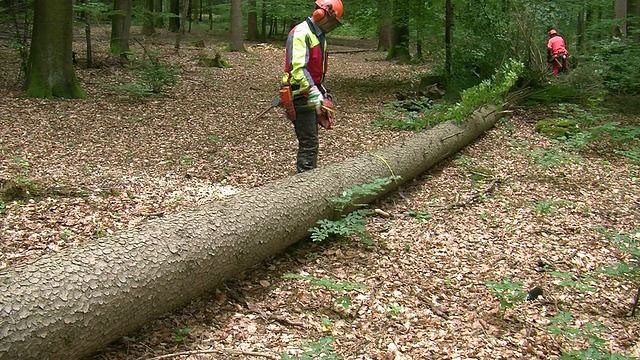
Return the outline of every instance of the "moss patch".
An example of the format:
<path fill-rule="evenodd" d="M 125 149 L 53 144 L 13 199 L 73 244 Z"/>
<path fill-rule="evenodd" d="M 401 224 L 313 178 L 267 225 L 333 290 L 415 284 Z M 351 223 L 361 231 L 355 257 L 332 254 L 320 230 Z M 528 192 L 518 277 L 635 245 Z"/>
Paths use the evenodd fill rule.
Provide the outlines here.
<path fill-rule="evenodd" d="M 579 128 L 577 123 L 575 120 L 563 118 L 553 118 L 551 119 L 546 119 L 542 120 L 537 123 L 535 128 L 537 132 L 550 138 L 555 139 L 563 137 L 567 138 L 579 132 Z"/>

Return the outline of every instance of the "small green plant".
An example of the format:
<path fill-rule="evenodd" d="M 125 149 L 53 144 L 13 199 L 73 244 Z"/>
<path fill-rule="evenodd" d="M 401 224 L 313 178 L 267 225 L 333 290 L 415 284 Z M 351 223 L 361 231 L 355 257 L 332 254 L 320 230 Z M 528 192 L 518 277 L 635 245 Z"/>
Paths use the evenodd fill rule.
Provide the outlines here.
<path fill-rule="evenodd" d="M 73 234 L 73 233 L 70 229 L 64 228 L 62 229 L 62 233 L 60 236 L 60 240 L 66 240 L 70 238 Z"/>
<path fill-rule="evenodd" d="M 165 64 L 160 61 L 158 55 L 151 53 L 146 53 L 149 57 L 133 61 L 131 67 L 137 80 L 132 82 L 128 82 L 124 85 L 118 86 L 117 89 L 128 92 L 133 95 L 142 97 L 157 96 L 163 95 L 166 89 L 174 85 L 178 79 L 177 75 L 182 72 L 180 68 L 172 64 Z"/>
<path fill-rule="evenodd" d="M 175 328 L 171 330 L 174 335 L 174 341 L 177 343 L 183 343 L 188 336 L 191 332 L 191 329 L 187 328 L 179 329 Z"/>
<path fill-rule="evenodd" d="M 421 221 L 428 220 L 433 218 L 433 216 L 432 214 L 420 211 L 409 210 L 407 213 L 408 215 L 417 219 Z"/>
<path fill-rule="evenodd" d="M 551 325 L 547 326 L 547 331 L 554 335 L 563 337 L 567 341 L 569 346 L 573 350 L 564 351 L 558 359 L 567 360 L 571 360 L 578 359 L 582 360 L 609 359 L 635 359 L 621 354 L 614 353 L 610 353 L 607 348 L 605 340 L 598 336 L 606 330 L 606 325 L 598 321 L 583 323 L 579 327 L 574 325 L 575 321 L 570 313 L 561 311 L 556 316 L 551 319 Z"/>
<path fill-rule="evenodd" d="M 207 141 L 215 143 L 223 141 L 217 136 L 215 135 L 210 135 L 208 136 L 207 137 Z"/>
<path fill-rule="evenodd" d="M 305 351 L 299 356 L 289 356 L 288 354 L 284 353 L 281 354 L 281 360 L 316 360 L 320 359 L 325 360 L 340 360 L 344 358 L 336 353 L 332 343 L 334 339 L 330 335 L 325 337 L 321 337 L 317 343 L 309 343 L 303 342 L 302 347 L 309 349 Z"/>
<path fill-rule="evenodd" d="M 534 159 L 534 164 L 544 169 L 548 169 L 569 164 L 580 163 L 582 158 L 578 155 L 567 152 L 562 145 L 557 145 L 547 149 L 524 150 L 523 153 L 530 156 Z"/>
<path fill-rule="evenodd" d="M 27 159 L 17 156 L 13 156 L 12 159 L 13 161 L 22 167 L 27 169 L 30 167 L 30 163 Z"/>
<path fill-rule="evenodd" d="M 344 281 L 338 282 L 325 278 L 317 279 L 309 275 L 301 275 L 288 273 L 283 275 L 283 279 L 289 279 L 310 281 L 312 286 L 318 287 L 337 292 L 346 292 L 361 289 L 366 289 L 366 285 Z M 335 302 L 347 309 L 352 305 L 351 298 L 349 295 L 345 295 L 336 299 Z"/>
<path fill-rule="evenodd" d="M 541 200 L 533 204 L 535 210 L 542 214 L 546 214 L 555 213 L 559 207 L 564 206 L 570 202 L 563 200 Z"/>
<path fill-rule="evenodd" d="M 403 308 L 401 305 L 394 304 L 390 303 L 389 302 L 386 306 L 386 311 L 388 315 L 393 316 L 394 316 L 402 312 Z"/>
<path fill-rule="evenodd" d="M 640 229 L 634 229 L 627 233 L 618 233 L 616 232 L 610 233 L 600 226 L 595 229 L 605 236 L 607 240 L 612 242 L 622 251 L 630 256 L 629 260 L 613 264 L 609 266 L 597 269 L 600 272 L 607 275 L 623 278 L 635 284 L 638 289 L 638 294 L 640 294 L 640 250 L 637 245 L 640 241 Z M 639 297 L 640 296 L 636 295 L 631 314 L 634 316 L 638 305 Z"/>
<path fill-rule="evenodd" d="M 317 226 L 309 229 L 312 241 L 322 241 L 332 236 L 345 237 L 355 235 L 362 241 L 366 241 L 368 237 L 368 233 L 366 230 L 366 217 L 374 213 L 369 209 L 362 209 L 366 204 L 359 203 L 361 200 L 379 193 L 383 190 L 385 186 L 400 178 L 394 175 L 389 177 L 375 179 L 371 182 L 344 190 L 341 196 L 328 199 L 333 203 L 335 212 L 341 213 L 352 208 L 358 209 L 345 215 L 341 215 L 340 219 L 336 220 L 322 219 L 317 221 Z"/>
<path fill-rule="evenodd" d="M 588 285 L 588 283 L 595 282 L 595 279 L 591 277 L 582 275 L 580 277 L 572 273 L 568 273 L 555 271 L 551 271 L 550 274 L 560 278 L 561 280 L 558 285 L 565 287 L 571 287 L 576 289 L 582 292 L 593 292 L 597 289 Z"/>
<path fill-rule="evenodd" d="M 190 156 L 186 155 L 182 155 L 180 158 L 180 165 L 187 166 L 192 166 L 194 162 L 193 158 Z"/>
<path fill-rule="evenodd" d="M 505 276 L 502 282 L 490 281 L 490 280 L 486 282 L 486 286 L 490 289 L 493 294 L 499 298 L 502 311 L 504 312 L 507 308 L 510 308 L 526 299 L 527 292 L 520 289 L 525 285 L 521 282 L 512 282 L 510 276 Z"/>

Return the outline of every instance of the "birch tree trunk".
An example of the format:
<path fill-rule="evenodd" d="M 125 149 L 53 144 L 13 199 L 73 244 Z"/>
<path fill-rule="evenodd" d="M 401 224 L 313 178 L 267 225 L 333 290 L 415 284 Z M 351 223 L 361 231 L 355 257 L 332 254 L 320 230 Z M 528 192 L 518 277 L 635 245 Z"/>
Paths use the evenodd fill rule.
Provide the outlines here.
<path fill-rule="evenodd" d="M 139 227 L 45 256 L 33 262 L 20 264 L 0 270 L 0 359 L 78 359 L 92 354 L 122 336 L 212 290 L 222 282 L 276 254 L 309 235 L 308 230 L 318 220 L 335 216 L 330 198 L 339 196 L 347 188 L 394 174 L 401 176 L 401 180 L 388 186 L 386 192 L 415 177 L 468 144 L 493 126 L 499 115 L 493 107 L 477 113 L 460 126 L 450 122 L 441 124 L 384 149 L 249 190 L 194 210 L 151 221 Z M 364 201 L 372 201 L 385 195 L 380 194 Z"/>

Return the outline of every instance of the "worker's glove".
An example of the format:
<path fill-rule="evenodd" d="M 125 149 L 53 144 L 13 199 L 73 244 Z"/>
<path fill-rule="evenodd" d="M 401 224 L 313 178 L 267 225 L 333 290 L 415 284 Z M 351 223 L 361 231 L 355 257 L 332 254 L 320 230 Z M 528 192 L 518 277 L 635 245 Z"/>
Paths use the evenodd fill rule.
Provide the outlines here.
<path fill-rule="evenodd" d="M 311 106 L 315 107 L 317 115 L 318 114 L 320 114 L 322 110 L 322 106 L 323 104 L 324 98 L 322 94 L 318 88 L 315 85 L 310 88 L 309 93 L 308 101 Z"/>

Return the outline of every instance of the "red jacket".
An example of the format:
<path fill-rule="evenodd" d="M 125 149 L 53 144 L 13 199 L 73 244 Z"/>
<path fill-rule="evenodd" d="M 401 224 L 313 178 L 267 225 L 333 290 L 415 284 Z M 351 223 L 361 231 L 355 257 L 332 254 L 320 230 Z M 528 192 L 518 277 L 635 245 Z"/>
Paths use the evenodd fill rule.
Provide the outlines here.
<path fill-rule="evenodd" d="M 560 54 L 567 54 L 565 43 L 564 39 L 560 36 L 558 35 L 554 35 L 556 36 L 553 36 L 549 39 L 547 44 L 547 48 L 551 50 L 551 52 L 554 56 Z"/>

